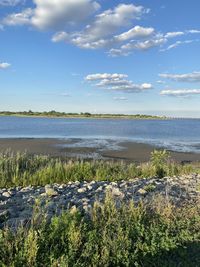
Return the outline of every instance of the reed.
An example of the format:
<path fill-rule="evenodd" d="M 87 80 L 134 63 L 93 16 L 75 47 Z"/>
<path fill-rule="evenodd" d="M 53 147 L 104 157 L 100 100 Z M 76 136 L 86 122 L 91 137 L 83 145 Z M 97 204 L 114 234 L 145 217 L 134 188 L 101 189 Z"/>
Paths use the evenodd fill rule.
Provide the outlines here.
<path fill-rule="evenodd" d="M 54 158 L 46 156 L 34 155 L 29 155 L 26 153 L 19 153 L 15 154 L 8 150 L 7 152 L 0 154 L 0 188 L 8 188 L 10 187 L 36 185 L 34 186 L 56 183 L 60 184 L 63 183 L 67 183 L 70 181 L 111 181 L 128 180 L 138 178 L 159 177 L 161 178 L 166 175 L 170 176 L 188 174 L 196 172 L 199 172 L 198 167 L 190 164 L 183 165 L 173 162 L 169 157 L 169 153 L 155 151 L 152 153 L 151 160 L 147 163 L 139 164 L 131 163 L 129 164 L 122 162 L 92 161 L 84 161 L 72 160 L 61 158 Z"/>

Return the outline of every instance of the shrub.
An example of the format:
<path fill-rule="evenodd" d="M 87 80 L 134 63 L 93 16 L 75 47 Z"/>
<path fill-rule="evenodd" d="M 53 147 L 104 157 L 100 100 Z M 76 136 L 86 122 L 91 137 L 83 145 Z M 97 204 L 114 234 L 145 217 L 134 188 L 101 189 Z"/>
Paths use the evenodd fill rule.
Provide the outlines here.
<path fill-rule="evenodd" d="M 182 208 L 175 208 L 163 199 L 154 200 L 149 206 L 145 206 L 141 203 L 136 206 L 132 203 L 128 204 L 123 204 L 120 208 L 116 208 L 115 204 L 108 194 L 103 205 L 96 203 L 93 208 L 90 217 L 86 217 L 77 210 L 69 211 L 64 213 L 58 217 L 54 217 L 49 224 L 44 219 L 43 223 L 38 224 L 37 220 L 32 219 L 32 224 L 29 228 L 21 227 L 15 232 L 5 229 L 0 230 L 0 266 L 38 267 L 55 266 L 78 266 L 89 267 L 114 266 L 119 267 L 124 266 L 137 267 L 142 266 L 146 267 L 153 266 L 159 267 L 166 266 L 185 266 L 192 267 L 199 266 L 200 258 L 200 212 L 198 207 L 185 206 Z"/>
<path fill-rule="evenodd" d="M 154 150 L 151 154 L 151 160 L 150 158 L 151 164 L 155 170 L 155 174 L 160 178 L 164 177 L 166 175 L 167 171 L 166 172 L 168 162 L 170 157 L 170 155 L 168 151 L 164 150 Z"/>

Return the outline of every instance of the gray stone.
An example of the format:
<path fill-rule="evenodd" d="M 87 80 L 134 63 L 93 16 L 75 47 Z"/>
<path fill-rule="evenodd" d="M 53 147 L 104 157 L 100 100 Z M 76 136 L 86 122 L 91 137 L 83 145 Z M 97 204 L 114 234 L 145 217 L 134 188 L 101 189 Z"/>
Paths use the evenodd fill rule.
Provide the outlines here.
<path fill-rule="evenodd" d="M 2 193 L 2 196 L 8 198 L 12 197 L 11 196 L 11 193 L 8 191 L 6 191 Z"/>
<path fill-rule="evenodd" d="M 52 187 L 48 185 L 46 185 L 45 188 L 45 192 L 47 196 L 51 197 L 58 196 L 58 192 Z"/>
<path fill-rule="evenodd" d="M 141 188 L 141 190 L 140 188 L 137 192 L 141 195 L 146 195 L 147 193 L 147 191 Z"/>
<path fill-rule="evenodd" d="M 115 196 L 123 197 L 125 195 L 118 189 L 120 188 L 112 188 L 112 195 Z"/>
<path fill-rule="evenodd" d="M 88 190 L 87 189 L 86 187 L 81 187 L 83 188 L 80 188 L 76 191 L 79 193 L 84 193 Z"/>

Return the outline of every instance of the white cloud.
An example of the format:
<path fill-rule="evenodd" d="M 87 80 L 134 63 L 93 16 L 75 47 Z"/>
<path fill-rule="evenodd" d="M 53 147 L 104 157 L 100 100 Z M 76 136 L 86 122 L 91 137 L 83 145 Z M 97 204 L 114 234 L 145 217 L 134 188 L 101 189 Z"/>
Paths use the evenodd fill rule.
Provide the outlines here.
<path fill-rule="evenodd" d="M 125 97 L 113 97 L 114 100 L 119 101 L 127 101 L 129 99 Z"/>
<path fill-rule="evenodd" d="M 19 4 L 24 4 L 25 2 L 25 0 L 0 0 L 0 6 L 15 6 Z"/>
<path fill-rule="evenodd" d="M 24 12 L 18 13 L 14 13 L 9 15 L 5 18 L 3 20 L 3 24 L 6 25 L 10 26 L 23 25 L 30 25 L 31 23 L 31 18 L 33 14 L 33 10 L 30 8 L 28 8 L 23 11 Z"/>
<path fill-rule="evenodd" d="M 111 48 L 107 54 L 112 57 L 124 56 L 128 56 L 130 53 L 130 51 L 126 51 L 120 48 L 119 49 Z"/>
<path fill-rule="evenodd" d="M 142 38 L 147 37 L 153 34 L 155 30 L 152 27 L 146 28 L 140 26 L 136 26 L 131 29 L 119 35 L 115 36 L 115 40 L 117 40 L 121 42 L 126 41 L 133 38 Z"/>
<path fill-rule="evenodd" d="M 120 4 L 113 9 L 109 9 L 98 15 L 96 17 L 93 22 L 85 27 L 85 29 L 79 32 L 71 34 L 70 41 L 77 46 L 84 48 L 91 49 L 104 48 L 110 46 L 116 45 L 119 41 L 119 40 L 113 36 L 122 28 L 127 27 L 131 24 L 133 20 L 140 18 L 143 13 L 145 13 L 145 9 L 141 6 L 136 6 L 132 4 L 128 5 L 124 4 Z"/>
<path fill-rule="evenodd" d="M 154 47 L 159 46 L 165 43 L 166 41 L 166 39 L 164 38 L 157 38 L 153 39 L 147 40 L 143 42 L 140 42 L 136 43 L 135 48 L 141 50 L 147 50 Z"/>
<path fill-rule="evenodd" d="M 24 25 L 29 24 L 39 29 L 45 30 L 58 29 L 62 29 L 74 26 L 76 24 L 85 20 L 92 14 L 98 10 L 100 6 L 97 2 L 90 0 L 33 0 L 36 7 L 31 9 L 31 8 L 26 9 L 19 13 L 14 13 L 7 16 L 2 22 L 6 25 Z"/>
<path fill-rule="evenodd" d="M 185 34 L 185 33 L 180 31 L 178 32 L 169 32 L 165 34 L 165 38 L 173 38 L 179 36 L 181 36 Z"/>
<path fill-rule="evenodd" d="M 59 32 L 58 32 L 52 37 L 52 41 L 55 42 L 65 41 L 69 40 L 70 36 L 70 35 L 63 31 Z"/>
<path fill-rule="evenodd" d="M 165 33 L 158 33 L 153 27 L 144 27 L 133 24 L 135 20 L 140 20 L 144 14 L 148 14 L 150 10 L 140 5 L 128 4 L 122 3 L 112 8 L 99 12 L 101 6 L 97 1 L 93 0 L 33 0 L 35 7 L 25 9 L 18 13 L 10 14 L 0 22 L 1 28 L 5 25 L 11 26 L 18 25 L 28 25 L 40 30 L 53 31 L 52 42 L 59 42 L 63 41 L 85 49 L 105 49 L 110 56 L 127 56 L 135 51 L 144 51 L 156 47 L 160 47 L 173 38 L 181 37 L 188 34 L 195 34 L 200 33 L 199 29 L 193 29 L 185 31 L 173 31 Z M 184 44 L 193 42 L 195 40 L 179 40 L 160 51 L 166 51 Z M 16 3 L 24 0 L 0 0 L 5 3 Z"/>
<path fill-rule="evenodd" d="M 6 69 L 10 67 L 12 65 L 10 64 L 5 62 L 1 62 L 3 63 L 0 63 L 0 69 Z"/>
<path fill-rule="evenodd" d="M 134 93 L 139 92 L 146 91 L 153 88 L 153 87 L 151 84 L 147 83 L 139 84 L 135 84 L 131 81 L 127 79 L 125 79 L 129 77 L 125 74 L 110 74 L 106 73 L 102 74 L 100 73 L 96 73 L 98 74 L 91 74 L 85 77 L 85 80 L 91 82 L 98 82 L 93 84 L 97 87 L 103 88 L 107 90 L 122 92 L 129 93 Z"/>
<path fill-rule="evenodd" d="M 200 89 L 181 89 L 179 90 L 162 90 L 160 93 L 161 95 L 166 96 L 184 97 L 198 95 L 200 94 Z"/>
<path fill-rule="evenodd" d="M 34 0 L 36 7 L 34 10 L 34 14 L 31 20 L 34 26 L 40 29 L 62 29 L 67 28 L 71 25 L 72 26 L 86 19 L 100 8 L 100 5 L 96 1 L 86 0 Z"/>
<path fill-rule="evenodd" d="M 173 32 L 169 32 L 165 34 L 160 33 L 156 33 L 155 29 L 151 28 L 143 28 L 139 26 L 135 26 L 138 27 L 138 34 L 136 38 L 136 29 L 134 28 L 128 31 L 123 34 L 117 36 L 119 41 L 120 38 L 122 42 L 123 41 L 126 41 L 130 39 L 132 39 L 130 41 L 124 44 L 117 48 L 112 48 L 110 49 L 108 54 L 113 57 L 118 56 L 122 56 L 120 55 L 126 56 L 133 52 L 137 50 L 143 51 L 151 49 L 155 47 L 159 47 L 163 45 L 169 41 L 170 39 L 175 38 L 186 35 L 190 33 L 191 34 L 200 33 L 200 31 L 198 30 L 192 30 Z M 163 52 L 177 47 L 184 44 L 187 44 L 195 42 L 200 40 L 184 40 L 180 41 L 180 39 L 166 48 L 159 50 Z M 140 37 L 147 39 L 143 41 L 136 39 Z M 134 35 L 135 33 L 135 37 L 131 37 L 131 35 Z"/>
<path fill-rule="evenodd" d="M 119 4 L 121 5 L 116 6 L 113 10 L 109 9 L 100 14 L 96 16 L 96 19 L 93 24 L 92 24 L 87 27 L 86 34 L 88 33 L 92 38 L 92 34 L 97 39 L 108 36 L 119 30 L 122 27 L 129 26 L 132 21 L 140 18 L 144 11 L 144 8 L 141 6 L 136 6 L 132 4 L 128 5 L 124 4 Z"/>
<path fill-rule="evenodd" d="M 90 81 L 95 81 L 109 79 L 107 80 L 121 79 L 126 78 L 129 76 L 125 74 L 120 74 L 114 73 L 116 74 L 102 73 L 98 73 L 96 74 L 91 74 L 86 76 L 85 79 L 85 80 Z"/>
<path fill-rule="evenodd" d="M 177 41 L 174 43 L 170 45 L 166 48 L 164 49 L 159 50 L 162 52 L 163 52 L 176 48 L 181 45 L 188 44 L 198 41 L 200 40 L 186 40 L 184 41 Z"/>
<path fill-rule="evenodd" d="M 200 72 L 191 72 L 193 73 L 179 74 L 160 74 L 158 75 L 162 78 L 164 78 L 180 82 L 200 82 Z"/>
<path fill-rule="evenodd" d="M 139 84 L 135 84 L 131 82 L 129 83 L 131 84 L 127 84 L 114 86 L 107 88 L 108 90 L 119 91 L 127 93 L 135 93 L 145 91 L 153 88 L 153 86 L 151 84 L 147 83 Z"/>
<path fill-rule="evenodd" d="M 186 31 L 188 33 L 195 34 L 199 34 L 200 32 L 200 30 L 194 29 Z"/>
<path fill-rule="evenodd" d="M 147 40 L 143 41 L 139 41 L 133 40 L 123 45 L 118 49 L 110 49 L 109 54 L 111 56 L 128 55 L 132 52 L 136 50 L 143 51 L 149 50 L 149 49 L 160 46 L 167 42 L 167 39 L 159 35 L 156 35 L 151 38 Z"/>
<path fill-rule="evenodd" d="M 161 80 L 160 80 L 155 81 L 159 84 L 165 84 L 165 81 Z"/>

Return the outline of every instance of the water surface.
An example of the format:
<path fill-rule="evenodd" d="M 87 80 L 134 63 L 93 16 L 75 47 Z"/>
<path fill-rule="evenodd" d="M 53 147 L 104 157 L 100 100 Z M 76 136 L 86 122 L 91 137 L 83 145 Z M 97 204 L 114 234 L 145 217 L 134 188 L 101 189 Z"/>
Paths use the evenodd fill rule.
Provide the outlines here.
<path fill-rule="evenodd" d="M 170 149 L 175 151 L 194 152 L 200 153 L 200 120 L 196 119 L 158 120 L 107 119 L 92 119 L 60 118 L 41 118 L 19 117 L 10 117 L 4 116 L 0 118 L 0 138 L 57 138 L 61 139 L 78 138 L 83 139 L 79 142 L 75 142 L 77 146 L 98 146 L 106 143 L 106 140 L 110 140 L 115 141 L 115 145 L 122 141 L 131 141 L 152 144 L 156 146 Z"/>

